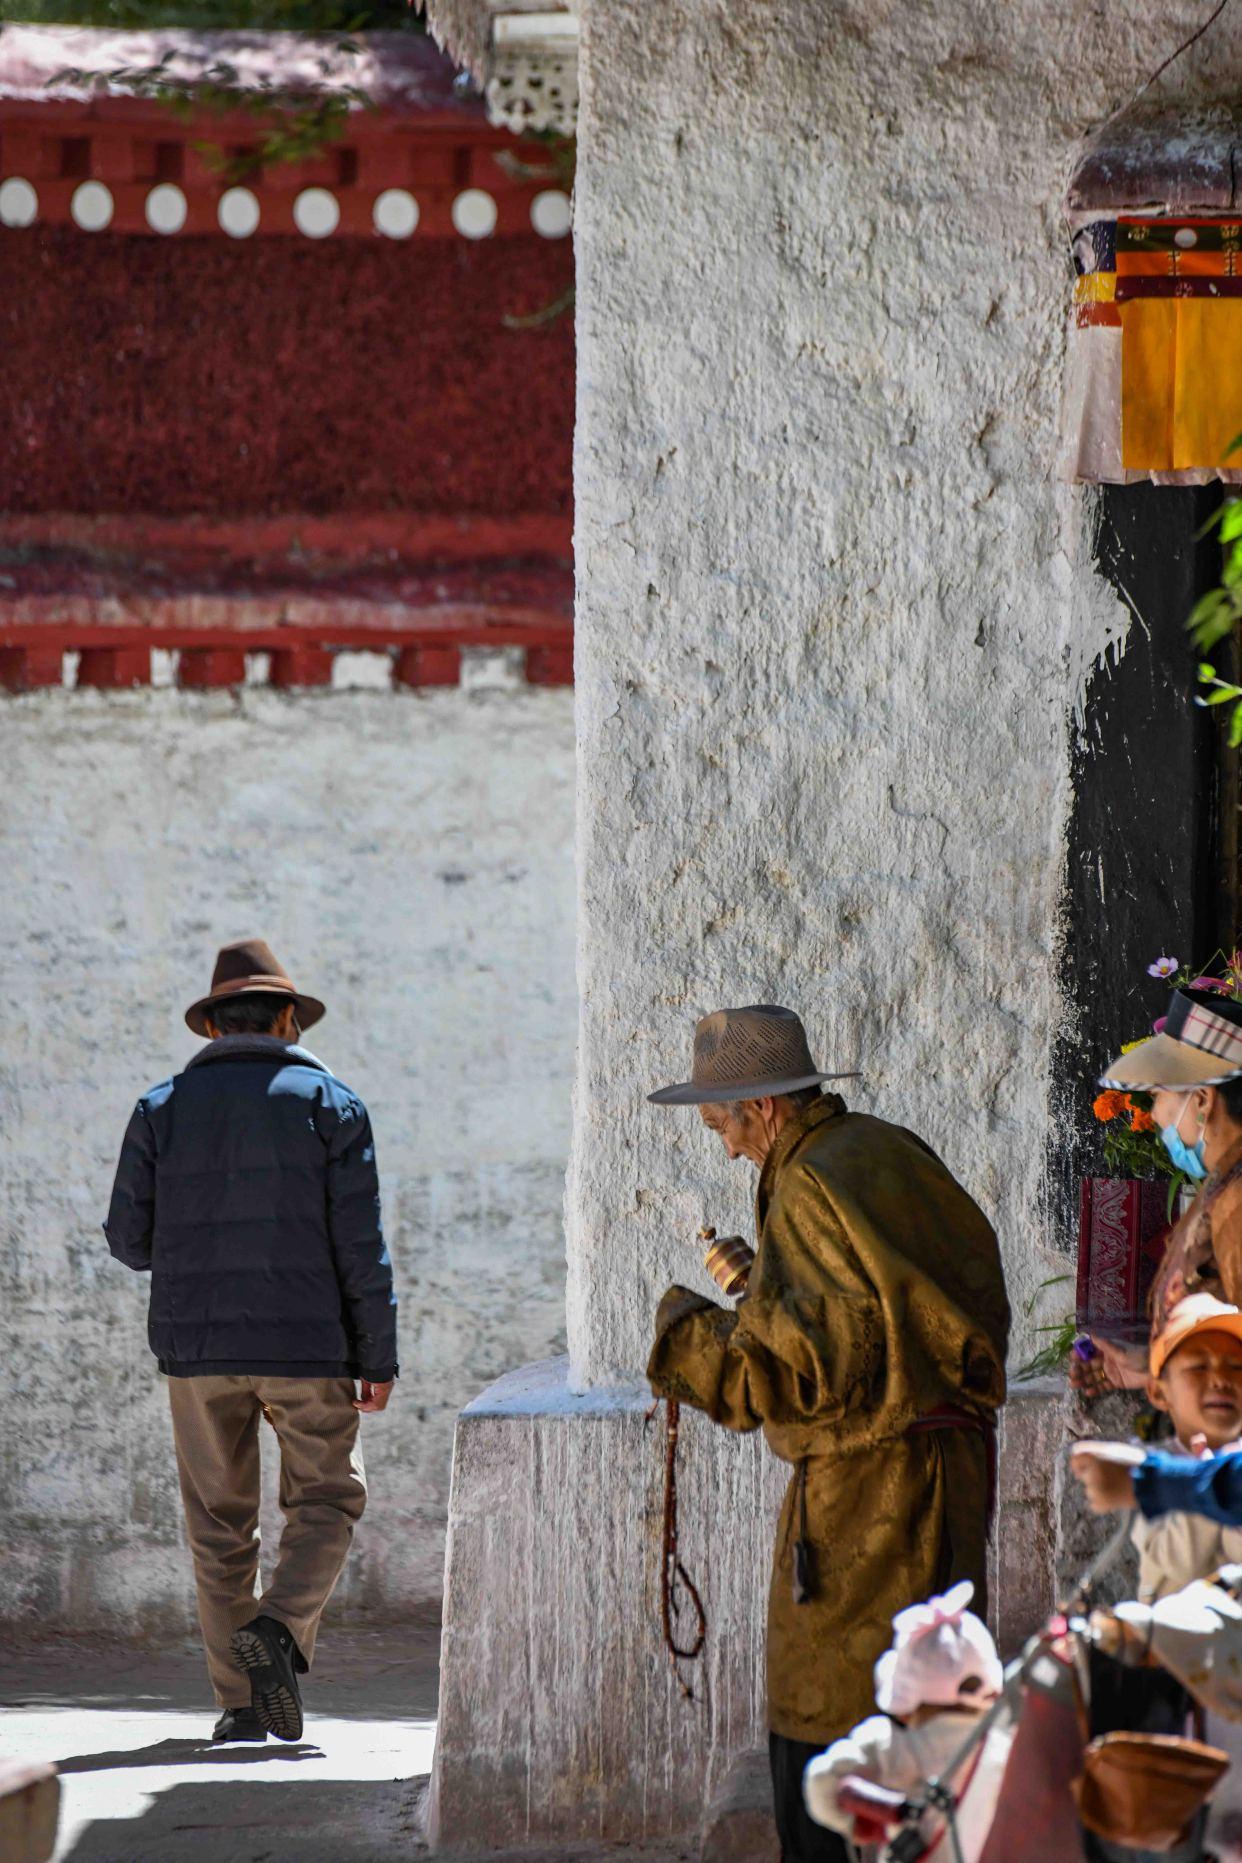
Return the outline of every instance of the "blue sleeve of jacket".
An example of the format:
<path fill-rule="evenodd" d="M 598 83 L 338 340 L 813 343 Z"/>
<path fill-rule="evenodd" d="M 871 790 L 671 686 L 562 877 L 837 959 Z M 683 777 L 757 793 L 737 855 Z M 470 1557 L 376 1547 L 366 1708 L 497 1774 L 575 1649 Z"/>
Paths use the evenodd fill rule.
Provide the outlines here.
<path fill-rule="evenodd" d="M 1228 1452 L 1198 1460 L 1152 1450 L 1134 1473 L 1134 1490 L 1139 1507 L 1144 1516 L 1151 1519 L 1172 1511 L 1199 1514 L 1223 1526 L 1242 1526 L 1242 1452 Z"/>
<path fill-rule="evenodd" d="M 137 1272 L 151 1269 L 155 1202 L 155 1139 L 144 1101 L 140 1100 L 131 1117 L 123 1141 L 104 1231 L 112 1255 Z"/>
<path fill-rule="evenodd" d="M 373 1136 L 366 1110 L 354 1101 L 338 1125 L 328 1148 L 328 1225 L 339 1280 L 348 1310 L 361 1377 L 373 1382 L 387 1382 L 397 1377 L 396 1302 L 391 1263 L 381 1225 L 379 1187 Z"/>

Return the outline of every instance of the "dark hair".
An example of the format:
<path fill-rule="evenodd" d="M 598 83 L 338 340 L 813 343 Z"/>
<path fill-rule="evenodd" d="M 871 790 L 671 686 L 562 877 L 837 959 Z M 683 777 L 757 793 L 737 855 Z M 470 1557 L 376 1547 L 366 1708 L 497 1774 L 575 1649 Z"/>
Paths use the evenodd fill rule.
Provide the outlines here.
<path fill-rule="evenodd" d="M 822 1097 L 823 1089 L 819 1084 L 808 1087 L 792 1090 L 784 1094 L 773 1096 L 786 1099 L 798 1110 L 814 1103 Z M 728 1113 L 735 1118 L 740 1117 L 743 1107 L 750 1102 L 745 1097 L 727 1103 Z"/>
<path fill-rule="evenodd" d="M 1242 1124 L 1242 1074 L 1224 1082 L 1218 1089 L 1228 1118 L 1234 1123 Z"/>
<path fill-rule="evenodd" d="M 218 1002 L 204 1012 L 221 1034 L 269 1034 L 282 1010 L 293 1001 L 290 997 L 272 992 L 244 993 L 230 1000 Z"/>

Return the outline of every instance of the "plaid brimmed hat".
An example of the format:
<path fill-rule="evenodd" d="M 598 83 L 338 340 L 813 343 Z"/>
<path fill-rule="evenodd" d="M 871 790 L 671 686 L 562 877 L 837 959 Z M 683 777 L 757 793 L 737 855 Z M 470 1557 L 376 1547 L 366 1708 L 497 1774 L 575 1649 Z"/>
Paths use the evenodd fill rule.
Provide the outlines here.
<path fill-rule="evenodd" d="M 1162 1031 L 1118 1058 L 1099 1079 L 1102 1087 L 1127 1091 L 1150 1091 L 1220 1085 L 1242 1073 L 1242 1002 L 1207 991 L 1177 990 L 1173 994 Z"/>

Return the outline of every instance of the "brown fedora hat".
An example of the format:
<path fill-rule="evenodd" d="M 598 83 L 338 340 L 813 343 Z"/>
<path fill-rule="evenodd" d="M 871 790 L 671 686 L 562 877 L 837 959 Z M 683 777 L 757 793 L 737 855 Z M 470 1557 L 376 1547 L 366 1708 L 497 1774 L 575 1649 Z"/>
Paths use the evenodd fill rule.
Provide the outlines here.
<path fill-rule="evenodd" d="M 692 1080 L 658 1090 L 647 1097 L 654 1104 L 706 1104 L 779 1095 L 835 1079 L 858 1078 L 858 1073 L 824 1073 L 814 1066 L 802 1020 L 790 1009 L 769 1004 L 719 1010 L 699 1019 L 695 1032 Z"/>
<path fill-rule="evenodd" d="M 260 939 L 249 937 L 224 946 L 218 951 L 209 993 L 190 1006 L 185 1015 L 186 1023 L 196 1035 L 207 1037 L 206 1015 L 214 1005 L 242 995 L 259 993 L 285 995 L 292 999 L 301 1029 L 306 1031 L 325 1015 L 325 1005 L 317 999 L 300 993 L 282 969 L 268 945 Z"/>

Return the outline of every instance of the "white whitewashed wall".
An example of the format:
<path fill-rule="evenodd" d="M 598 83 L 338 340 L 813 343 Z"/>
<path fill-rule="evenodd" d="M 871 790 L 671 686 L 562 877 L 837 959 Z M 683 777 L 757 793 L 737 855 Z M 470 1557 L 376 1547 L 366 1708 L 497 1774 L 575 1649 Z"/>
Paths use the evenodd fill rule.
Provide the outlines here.
<path fill-rule="evenodd" d="M 1071 272 L 1061 202 L 1077 143 L 1205 18 L 1195 0 L 1046 0 L 1001 12 L 988 0 L 668 0 L 659 7 L 601 3 L 584 8 L 576 211 L 578 351 L 576 522 L 582 1033 L 569 1214 L 569 1332 L 574 1381 L 589 1386 L 643 1367 L 655 1301 L 674 1273 L 695 1273 L 690 1244 L 704 1219 L 725 1231 L 748 1225 L 747 1188 L 689 1114 L 647 1107 L 645 1091 L 686 1073 L 693 1019 L 722 1003 L 780 1001 L 801 1009 L 824 1066 L 866 1071 L 846 1097 L 924 1134 L 997 1221 L 1017 1316 L 1045 1276 L 1066 1266 L 1045 1226 L 1041 1199 L 1069 789 L 1070 723 L 1089 669 L 1129 616 L 1091 568 L 1088 495 L 1053 481 Z M 1242 23 L 1224 21 L 1165 81 L 1212 91 L 1242 76 Z"/>
<path fill-rule="evenodd" d="M 572 691 L 512 687 L 417 694 L 334 690 L 317 695 L 53 692 L 0 702 L 0 1571 L 0 1617 L 38 1618 L 45 1626 L 118 1630 L 188 1623 L 191 1601 L 164 1392 L 145 1338 L 146 1281 L 111 1260 L 101 1230 L 120 1136 L 137 1093 L 181 1066 L 198 1048 L 180 1013 L 207 985 L 216 944 L 254 930 L 330 1009 L 309 1045 L 369 1103 L 401 1301 L 401 1381 L 387 1415 L 363 1422 L 372 1499 L 333 1611 L 388 1616 L 439 1600 L 453 1419 L 463 1403 L 508 1366 L 562 1348 L 564 1306 L 563 1185 L 574 1040 Z"/>

